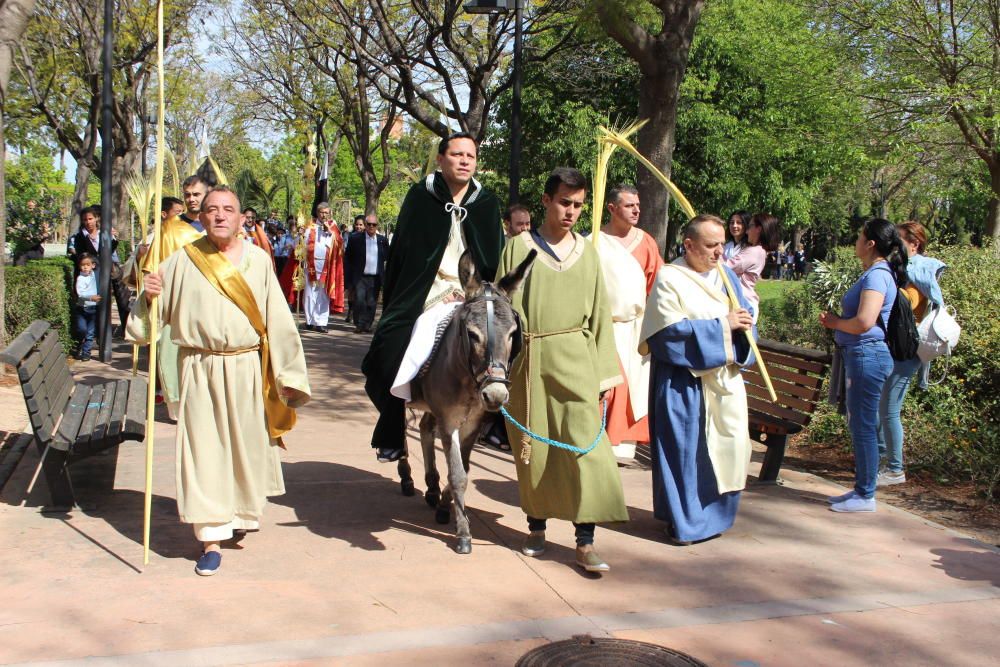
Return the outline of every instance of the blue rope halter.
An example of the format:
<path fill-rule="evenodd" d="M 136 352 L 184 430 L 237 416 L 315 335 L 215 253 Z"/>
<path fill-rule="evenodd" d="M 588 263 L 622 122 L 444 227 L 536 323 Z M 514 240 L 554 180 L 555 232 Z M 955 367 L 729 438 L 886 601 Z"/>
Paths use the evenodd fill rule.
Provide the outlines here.
<path fill-rule="evenodd" d="M 500 411 L 503 416 L 513 425 L 531 438 L 539 442 L 575 453 L 581 455 L 585 455 L 591 451 L 596 447 L 605 431 L 607 412 L 607 403 L 605 400 L 602 404 L 602 418 L 600 428 L 593 442 L 586 448 L 581 448 L 554 440 L 531 432 L 528 428 L 521 424 L 508 413 L 505 407 L 501 406 Z"/>

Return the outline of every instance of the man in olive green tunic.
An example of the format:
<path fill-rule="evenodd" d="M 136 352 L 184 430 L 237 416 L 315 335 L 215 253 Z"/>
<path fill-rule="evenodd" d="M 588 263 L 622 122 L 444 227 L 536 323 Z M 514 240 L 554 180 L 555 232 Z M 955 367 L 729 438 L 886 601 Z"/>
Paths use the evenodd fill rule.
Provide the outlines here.
<path fill-rule="evenodd" d="M 504 250 L 498 276 L 516 267 L 532 249 L 539 254 L 521 290 L 511 299 L 523 322 L 524 348 L 511 371 L 510 414 L 535 434 L 585 449 L 601 434 L 595 448 L 583 455 L 531 439 L 511 425 L 507 426 L 517 465 L 521 507 L 527 513 L 530 532 L 521 551 L 530 557 L 544 553 L 546 518 L 571 520 L 576 528 L 576 564 L 590 572 L 603 572 L 611 569 L 593 548 L 595 523 L 628 520 L 619 473 L 610 442 L 601 430 L 600 395 L 621 382 L 611 318 L 598 255 L 591 244 L 571 230 L 579 217 L 586 197 L 586 180 L 576 169 L 558 168 L 548 178 L 542 200 L 546 216 L 539 229 L 513 237 Z"/>

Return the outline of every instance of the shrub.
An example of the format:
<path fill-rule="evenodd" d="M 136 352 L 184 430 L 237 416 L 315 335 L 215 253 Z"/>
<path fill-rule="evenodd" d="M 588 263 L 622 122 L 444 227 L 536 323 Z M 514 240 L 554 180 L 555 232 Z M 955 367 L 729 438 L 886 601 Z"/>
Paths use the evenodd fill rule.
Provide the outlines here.
<path fill-rule="evenodd" d="M 36 319 L 48 320 L 58 332 L 64 349 L 68 354 L 73 348 L 70 305 L 72 290 L 73 264 L 71 260 L 62 257 L 29 261 L 25 266 L 8 266 L 5 270 L 6 287 L 5 294 L 5 322 L 7 330 L 12 337 L 19 335 Z"/>
<path fill-rule="evenodd" d="M 1000 348 L 1000 291 L 993 287 L 1000 283 L 1000 247 L 951 246 L 936 249 L 931 253 L 949 265 L 940 281 L 946 304 L 955 308 L 963 330 L 961 339 L 949 363 L 940 358 L 931 364 L 931 386 L 921 391 L 915 376 L 903 407 L 902 417 L 905 431 L 904 459 L 909 470 L 925 470 L 943 483 L 970 479 L 986 497 L 996 500 L 1000 493 L 1000 360 L 995 352 Z M 843 293 L 858 278 L 860 265 L 849 248 L 838 248 L 829 262 L 819 264 L 808 280 L 792 289 L 783 301 L 764 303 L 759 324 L 760 336 L 819 349 L 832 349 L 832 335 L 818 324 L 818 313 L 829 304 L 838 304 Z M 816 412 L 808 434 L 812 442 L 850 442 L 843 419 L 825 406 Z"/>

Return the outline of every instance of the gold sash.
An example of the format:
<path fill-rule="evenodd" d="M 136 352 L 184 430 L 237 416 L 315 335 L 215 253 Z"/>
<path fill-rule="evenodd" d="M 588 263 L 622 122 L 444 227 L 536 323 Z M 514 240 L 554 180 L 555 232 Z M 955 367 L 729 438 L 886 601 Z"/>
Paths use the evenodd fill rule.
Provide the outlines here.
<path fill-rule="evenodd" d="M 296 421 L 296 412 L 282 401 L 269 360 L 269 347 L 266 326 L 251 289 L 237 268 L 211 242 L 206 236 L 183 247 L 195 265 L 208 281 L 224 296 L 233 302 L 246 316 L 260 338 L 260 353 L 262 372 L 262 392 L 270 437 L 277 440 L 279 445 L 284 447 L 280 437 L 292 429 Z"/>

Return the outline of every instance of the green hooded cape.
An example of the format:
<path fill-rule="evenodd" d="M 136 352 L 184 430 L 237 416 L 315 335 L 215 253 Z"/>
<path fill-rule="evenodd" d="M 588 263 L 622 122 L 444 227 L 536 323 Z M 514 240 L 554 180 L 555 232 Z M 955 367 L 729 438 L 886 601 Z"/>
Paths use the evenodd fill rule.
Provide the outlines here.
<path fill-rule="evenodd" d="M 409 342 L 414 323 L 420 315 L 447 246 L 451 225 L 451 213 L 445 211 L 445 205 L 452 202 L 451 193 L 441 173 L 435 172 L 411 187 L 404 200 L 398 217 L 396 231 L 388 253 L 384 282 L 383 313 L 361 368 L 366 377 L 365 390 L 380 414 L 372 439 L 372 447 L 402 448 L 405 441 L 405 406 L 403 401 L 391 395 L 390 390 Z M 498 199 L 473 178 L 461 204 L 468 214 L 461 224 L 466 244 L 482 280 L 494 280 L 504 242 Z"/>

